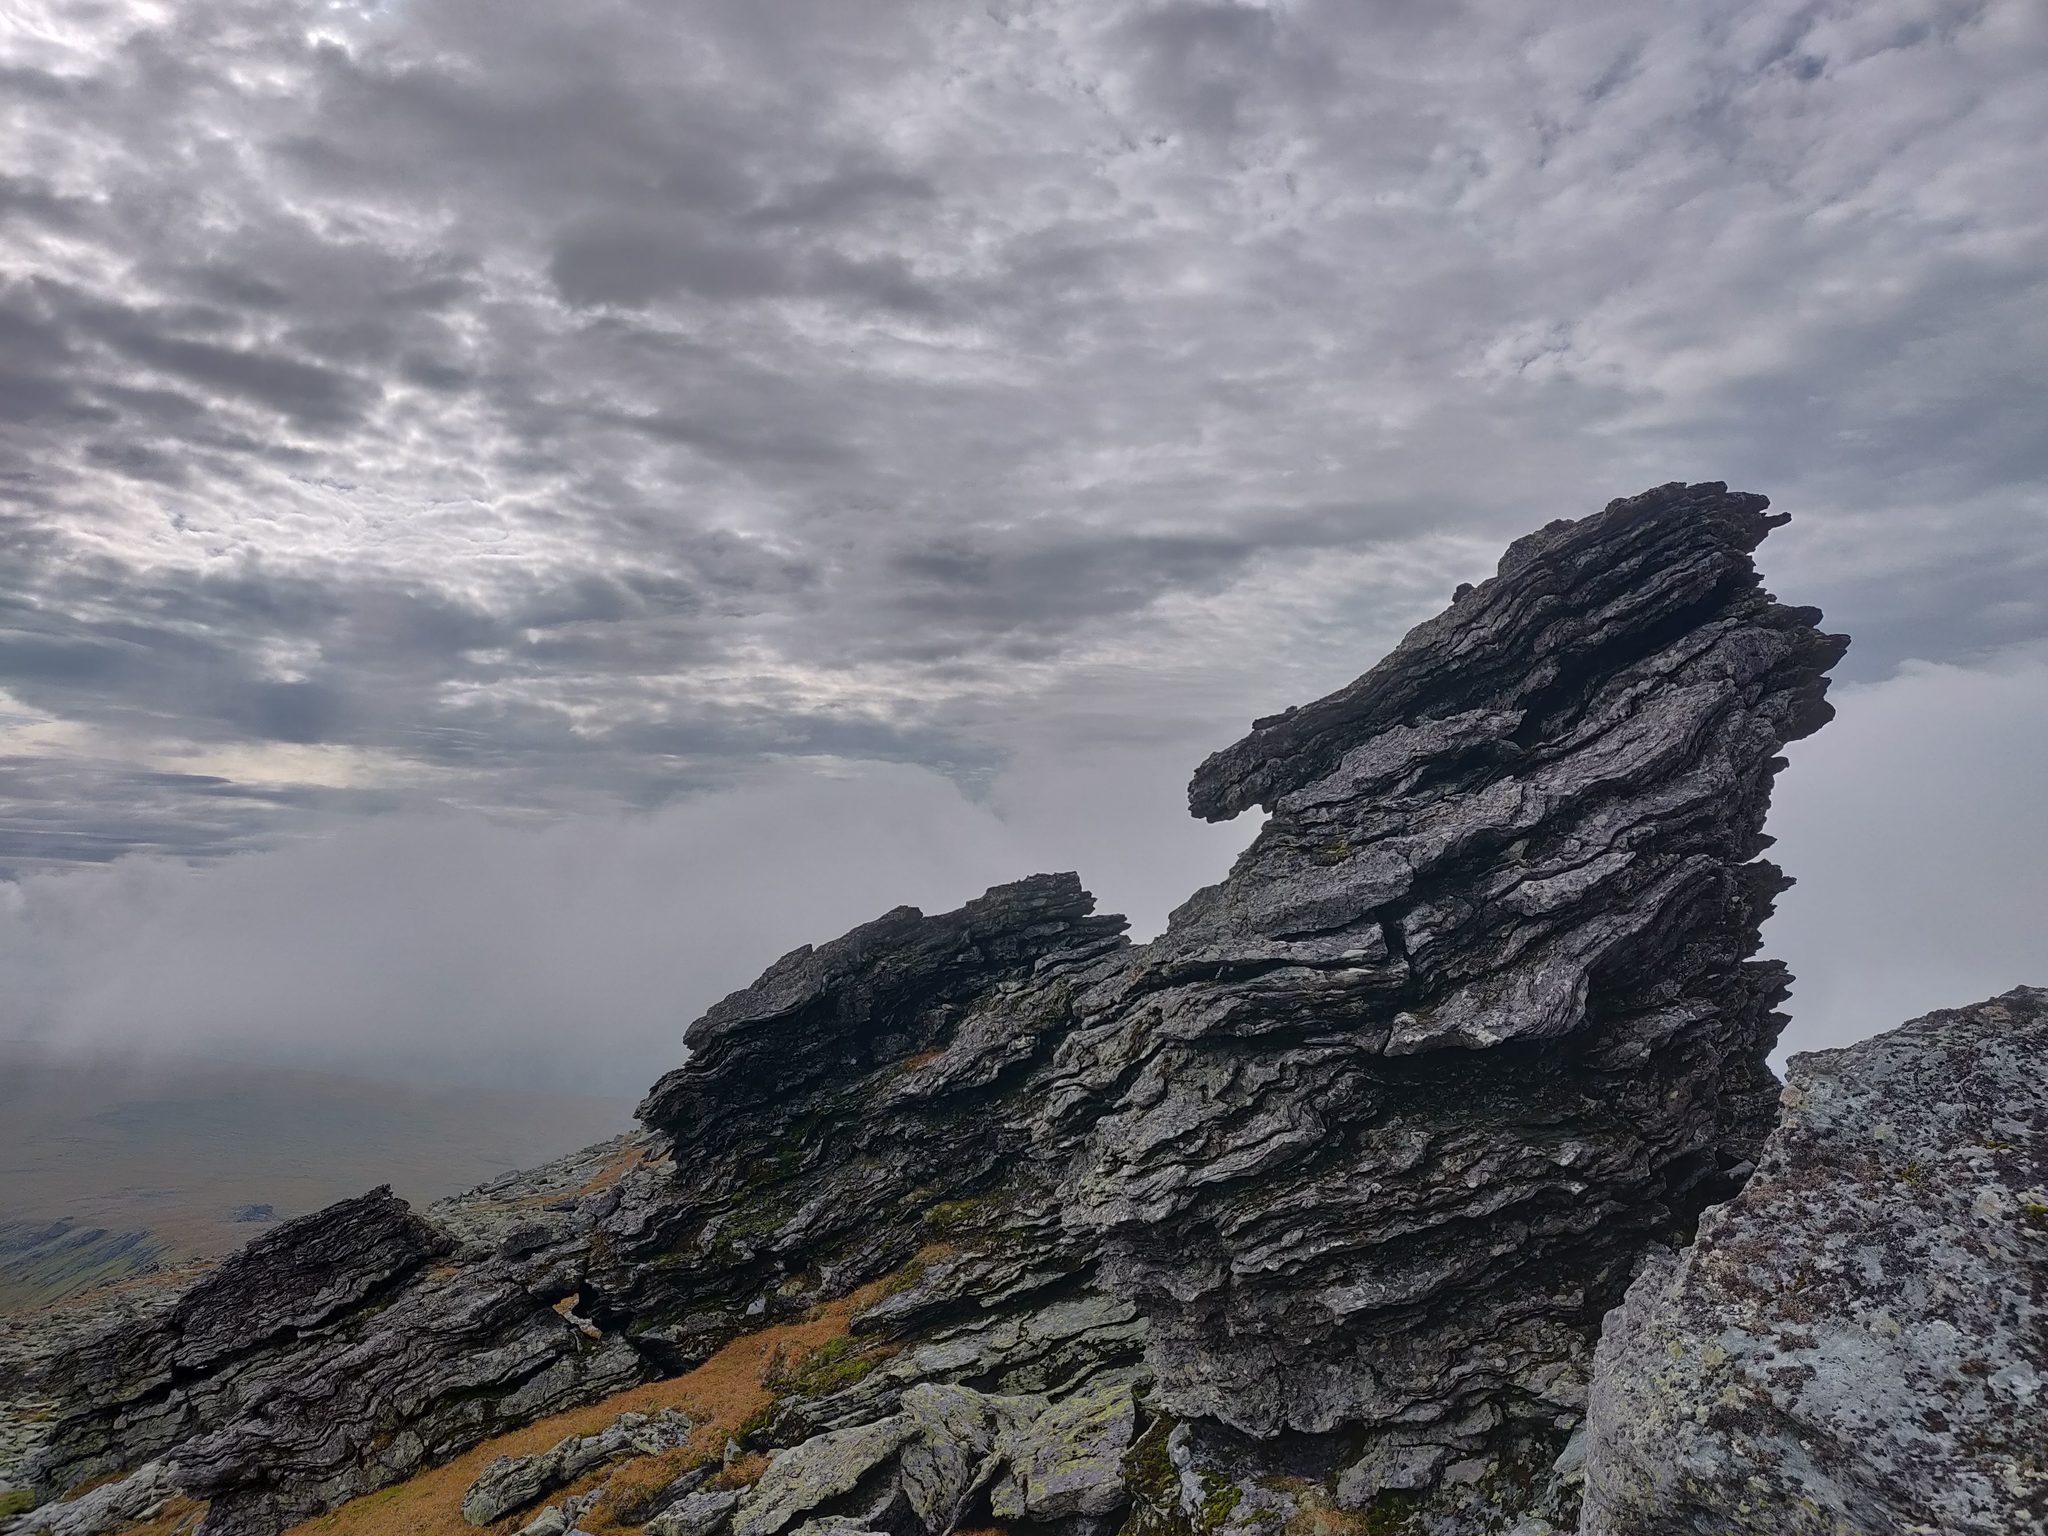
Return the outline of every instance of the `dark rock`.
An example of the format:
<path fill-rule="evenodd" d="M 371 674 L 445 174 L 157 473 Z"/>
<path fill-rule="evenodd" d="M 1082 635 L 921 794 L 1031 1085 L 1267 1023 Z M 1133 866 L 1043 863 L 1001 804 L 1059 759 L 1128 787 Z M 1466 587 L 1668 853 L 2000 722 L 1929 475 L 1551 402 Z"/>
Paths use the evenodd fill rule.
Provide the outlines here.
<path fill-rule="evenodd" d="M 1917 1531 L 1973 1536 L 2048 1530 L 2048 989 L 2022 988 L 1968 1009 L 1941 1011 L 1846 1049 L 1793 1057 L 1782 1118 L 1744 1192 L 1703 1219 L 1697 1241 L 1681 1254 L 1655 1258 L 1606 1324 L 1590 1409 L 1583 1530 L 1590 1536 L 1875 1536 Z"/>
<path fill-rule="evenodd" d="M 1075 1004 L 1083 1020 L 1054 1061 L 1044 1142 L 1073 1146 L 1059 1189 L 1069 1227 L 1093 1233 L 1109 1288 L 1136 1299 L 1150 1320 L 1159 1405 L 1256 1434 L 1340 1431 L 1469 1456 L 1528 1437 L 1548 1444 L 1578 1418 L 1593 1337 L 1648 1242 L 1676 1239 L 1764 1139 L 1776 1084 L 1764 1063 L 1782 1024 L 1783 966 L 1750 960 L 1783 875 L 1756 855 L 1779 748 L 1827 719 L 1823 674 L 1846 644 L 1762 591 L 1748 555 L 1773 524 L 1760 497 L 1671 486 L 1517 542 L 1494 577 L 1416 631 L 1359 683 L 1258 727 L 1196 774 L 1191 803 L 1212 815 L 1263 802 L 1273 814 L 1226 881 L 1191 898 L 1159 941 Z"/>

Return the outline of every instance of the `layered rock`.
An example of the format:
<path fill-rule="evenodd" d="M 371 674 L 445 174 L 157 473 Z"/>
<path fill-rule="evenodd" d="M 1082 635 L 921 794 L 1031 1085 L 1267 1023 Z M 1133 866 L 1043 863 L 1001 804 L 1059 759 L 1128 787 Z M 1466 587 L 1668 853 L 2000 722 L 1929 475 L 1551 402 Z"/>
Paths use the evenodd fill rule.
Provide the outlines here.
<path fill-rule="evenodd" d="M 1971 1008 L 1938 1012 L 1850 1048 L 1793 1057 L 1781 1120 L 1744 1192 L 1706 1216 L 1690 1249 L 1651 1262 L 1605 1327 L 1589 1421 L 1583 1532 L 1588 1536 L 1879 1536 L 1922 1530 L 1973 1536 L 2048 1530 L 2048 989 L 2022 988 Z"/>
<path fill-rule="evenodd" d="M 1673 485 L 1531 536 L 1355 685 L 1257 726 L 1197 772 L 1190 804 L 1212 817 L 1263 804 L 1271 818 L 1225 882 L 1194 895 L 1154 944 L 1132 947 L 1071 875 L 1035 876 L 936 917 L 904 907 L 832 943 L 795 952 L 690 1027 L 690 1062 L 654 1087 L 636 1138 L 412 1217 L 382 1198 L 268 1233 L 227 1278 L 27 1372 L 54 1408 L 30 1466 L 42 1491 L 157 1459 L 209 1505 L 208 1533 L 264 1533 L 561 1406 L 693 1367 L 735 1337 L 867 1287 L 846 1358 L 816 1363 L 745 1429 L 746 1448 L 781 1452 L 753 1494 L 680 1479 L 652 1519 L 695 1536 L 829 1519 L 938 1533 L 972 1513 L 1093 1530 L 1136 1498 L 1143 1522 L 1221 1531 L 1327 1504 L 1449 1509 L 1475 1531 L 1553 1457 L 1582 1412 L 1593 1339 L 1647 1247 L 1678 1239 L 1747 1173 L 1771 1119 L 1783 968 L 1751 959 L 1782 875 L 1757 855 L 1778 749 L 1826 721 L 1824 674 L 1846 643 L 1762 591 L 1750 555 L 1775 522 L 1762 497 Z M 277 1294 L 254 1309 L 229 1303 L 259 1273 Z M 190 1335 L 204 1349 L 166 1375 Z M 345 1259 L 338 1228 L 367 1234 Z"/>
<path fill-rule="evenodd" d="M 1070 1224 L 1096 1236 L 1118 1292 L 1136 1297 L 1152 1321 L 1161 1405 L 1256 1435 L 1353 1428 L 1455 1459 L 1519 1419 L 1546 1435 L 1577 1416 L 1590 1337 L 1647 1242 L 1677 1235 L 1754 1155 L 1769 1124 L 1783 966 L 1750 960 L 1783 875 L 1756 855 L 1778 750 L 1827 720 L 1824 674 L 1847 644 L 1761 590 L 1749 553 L 1775 524 L 1762 497 L 1671 486 L 1516 542 L 1499 569 L 1349 688 L 1259 725 L 1196 773 L 1190 804 L 1213 817 L 1262 803 L 1272 816 L 1226 882 L 1197 894 L 1134 965 L 1080 1000 L 1085 1025 L 1062 1049 L 1049 1089 L 1079 1147 L 1062 1172 Z"/>

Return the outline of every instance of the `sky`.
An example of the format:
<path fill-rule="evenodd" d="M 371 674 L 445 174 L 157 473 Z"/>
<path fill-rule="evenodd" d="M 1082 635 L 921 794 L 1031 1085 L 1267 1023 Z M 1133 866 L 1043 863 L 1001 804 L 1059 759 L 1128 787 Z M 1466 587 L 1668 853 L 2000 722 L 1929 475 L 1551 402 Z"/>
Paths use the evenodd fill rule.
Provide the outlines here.
<path fill-rule="evenodd" d="M 1034 869 L 1073 868 L 1144 937 L 1256 830 L 1186 817 L 1187 774 L 1253 718 L 1347 683 L 1525 530 L 1669 480 L 1723 479 L 1794 514 L 1760 555 L 1771 587 L 1854 635 L 1830 730 L 1794 749 L 1771 826 L 1797 887 L 1766 936 L 1801 976 L 1788 1043 L 1825 1046 L 2047 975 L 2048 813 L 2037 788 L 2048 753 L 2048 180 L 2048 10 L 2034 0 L 1123 3 L 1119 0 L 492 0 L 0 0 L 0 1033 L 67 1046 L 256 1056 L 630 1091 L 676 1060 L 683 1024 L 776 956 L 906 901 L 937 908 Z"/>

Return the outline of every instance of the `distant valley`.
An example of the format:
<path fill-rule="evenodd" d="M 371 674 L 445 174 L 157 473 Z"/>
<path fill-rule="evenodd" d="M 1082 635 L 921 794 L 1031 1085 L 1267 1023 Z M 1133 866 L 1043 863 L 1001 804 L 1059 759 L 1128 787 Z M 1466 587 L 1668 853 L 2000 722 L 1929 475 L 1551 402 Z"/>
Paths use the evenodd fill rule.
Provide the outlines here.
<path fill-rule="evenodd" d="M 385 1183 L 416 1204 L 616 1134 L 631 1123 L 632 1101 L 618 1098 L 476 1090 L 450 1085 L 410 1085 L 316 1072 L 207 1066 L 145 1071 L 123 1062 L 44 1056 L 20 1047 L 0 1046 L 0 1311 L 52 1301 L 103 1281 L 228 1252 L 275 1223 Z"/>

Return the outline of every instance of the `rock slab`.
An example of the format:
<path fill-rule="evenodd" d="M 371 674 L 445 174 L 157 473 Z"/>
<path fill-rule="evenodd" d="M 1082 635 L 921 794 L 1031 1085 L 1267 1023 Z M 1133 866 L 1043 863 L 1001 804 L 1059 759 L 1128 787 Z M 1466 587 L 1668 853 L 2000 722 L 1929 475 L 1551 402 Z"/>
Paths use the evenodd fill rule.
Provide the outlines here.
<path fill-rule="evenodd" d="M 2007 1536 L 2048 1531 L 2048 989 L 2021 988 L 1972 1007 L 1936 1012 L 1856 1046 L 1793 1057 L 1781 1121 L 1743 1193 L 1707 1214 L 1692 1247 L 1652 1263 L 1605 1326 L 1590 1403 L 1583 1536 Z"/>

